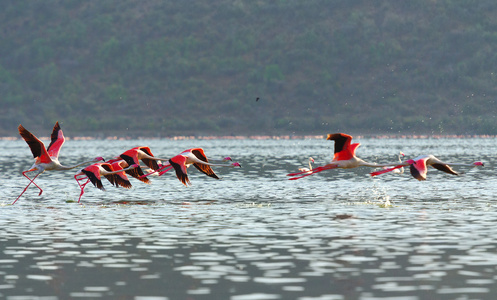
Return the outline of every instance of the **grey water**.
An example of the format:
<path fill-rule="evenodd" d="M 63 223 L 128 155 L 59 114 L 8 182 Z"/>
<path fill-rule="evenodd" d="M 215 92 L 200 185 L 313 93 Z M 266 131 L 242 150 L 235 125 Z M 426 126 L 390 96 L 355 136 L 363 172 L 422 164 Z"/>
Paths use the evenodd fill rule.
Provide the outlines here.
<path fill-rule="evenodd" d="M 241 164 L 242 168 L 214 168 L 221 180 L 207 177 L 193 168 L 188 169 L 192 186 L 182 186 L 172 171 L 160 177 L 151 177 L 151 184 L 147 185 L 132 179 L 133 189 L 115 188 L 105 181 L 105 193 L 88 184 L 80 206 L 76 202 L 80 191 L 73 177 L 77 170 L 45 172 L 34 181 L 44 190 L 41 196 L 33 185 L 15 205 L 10 205 L 29 181 L 20 174 L 32 165 L 33 159 L 25 141 L 0 141 L 0 189 L 0 299 L 135 299 L 146 300 L 183 299 L 230 299 L 234 300 L 295 299 L 307 300 L 314 299 L 495 299 L 497 295 L 497 222 L 495 156 L 496 138 L 386 139 L 362 138 L 353 140 L 363 143 L 356 154 L 367 161 L 381 163 L 397 161 L 397 154 L 402 150 L 408 159 L 423 154 L 433 154 L 444 161 L 470 163 L 481 159 L 486 165 L 482 168 L 453 167 L 463 175 L 454 176 L 430 168 L 426 182 L 420 182 L 411 177 L 407 169 L 403 174 L 385 174 L 372 178 L 367 174 L 373 170 L 364 167 L 350 170 L 329 170 L 294 181 L 288 180 L 287 174 L 307 165 L 311 155 L 319 167 L 332 159 L 333 142 L 317 139 L 267 140 L 68 140 L 61 149 L 60 162 L 68 165 L 99 156 L 111 158 L 132 147 L 147 145 L 157 157 L 170 157 L 186 149 L 201 146 L 210 159 L 230 156 Z"/>

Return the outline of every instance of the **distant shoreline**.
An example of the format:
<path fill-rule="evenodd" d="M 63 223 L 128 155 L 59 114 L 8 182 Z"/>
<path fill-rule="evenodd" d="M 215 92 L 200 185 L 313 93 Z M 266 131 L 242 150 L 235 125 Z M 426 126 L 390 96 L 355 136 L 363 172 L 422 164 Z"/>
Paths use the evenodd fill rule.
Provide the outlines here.
<path fill-rule="evenodd" d="M 209 135 L 203 136 L 196 136 L 193 135 L 189 136 L 154 137 L 146 136 L 138 137 L 132 136 L 109 136 L 105 137 L 85 136 L 64 137 L 68 140 L 132 140 L 136 139 L 159 140 L 290 140 L 313 139 L 325 139 L 327 135 L 238 135 L 234 136 L 230 135 L 218 136 Z M 357 139 L 361 138 L 374 139 L 448 139 L 471 138 L 496 138 L 497 135 L 458 135 L 454 134 L 450 135 L 442 135 L 438 134 L 434 135 L 419 134 L 419 135 L 414 134 L 412 135 L 353 135 Z M 21 137 L 0 137 L 0 140 L 9 141 L 21 140 Z M 51 137 L 40 137 L 41 140 L 49 140 Z"/>

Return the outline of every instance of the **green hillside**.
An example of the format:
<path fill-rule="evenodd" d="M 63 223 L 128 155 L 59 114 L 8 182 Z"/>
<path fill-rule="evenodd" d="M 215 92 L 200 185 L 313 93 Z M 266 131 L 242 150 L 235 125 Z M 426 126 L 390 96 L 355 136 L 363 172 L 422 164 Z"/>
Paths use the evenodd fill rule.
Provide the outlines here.
<path fill-rule="evenodd" d="M 0 17 L 0 135 L 17 135 L 17 125 L 21 123 L 30 130 L 48 132 L 58 119 L 67 135 L 88 134 L 96 135 L 121 134 L 160 136 L 183 134 L 269 134 L 346 132 L 399 134 L 416 133 L 497 134 L 497 17 L 497 2 L 493 0 L 452 0 L 388 1 L 334 0 L 328 1 L 214 0 L 210 1 L 116 0 L 85 1 L 75 0 L 47 0 L 41 1 L 1 0 Z"/>

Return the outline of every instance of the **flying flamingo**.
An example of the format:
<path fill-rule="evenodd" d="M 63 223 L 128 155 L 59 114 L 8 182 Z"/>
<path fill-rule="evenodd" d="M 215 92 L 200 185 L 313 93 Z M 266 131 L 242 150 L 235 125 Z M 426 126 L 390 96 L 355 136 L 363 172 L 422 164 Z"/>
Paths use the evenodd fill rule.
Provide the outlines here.
<path fill-rule="evenodd" d="M 128 165 L 139 164 L 140 160 L 146 164 L 150 168 L 155 171 L 159 169 L 162 165 L 160 167 L 157 161 L 167 161 L 168 159 L 154 157 L 149 147 L 143 146 L 139 147 L 136 147 L 128 150 L 119 155 L 115 160 L 124 160 Z M 125 172 L 147 184 L 150 182 L 143 172 L 141 168 L 136 168 Z"/>
<path fill-rule="evenodd" d="M 287 176 L 294 176 L 288 180 L 294 180 L 302 178 L 325 170 L 339 168 L 348 169 L 363 166 L 376 168 L 393 166 L 397 163 L 383 164 L 368 163 L 355 156 L 355 152 L 360 145 L 360 143 L 351 144 L 352 136 L 342 133 L 335 133 L 333 134 L 328 134 L 327 139 L 335 141 L 334 154 L 333 160 L 327 165 L 315 168 L 311 171 L 307 171 L 287 174 Z"/>
<path fill-rule="evenodd" d="M 174 168 L 174 169 L 179 180 L 185 185 L 190 184 L 187 174 L 187 169 L 190 165 L 194 165 L 198 170 L 210 177 L 217 179 L 220 179 L 214 172 L 210 166 L 235 167 L 242 167 L 237 161 L 228 165 L 224 164 L 218 164 L 210 163 L 205 154 L 203 148 L 193 148 L 184 151 L 181 153 L 168 160 L 168 163 L 164 164 L 159 171 L 159 176 L 165 173 Z M 231 160 L 230 156 L 223 159 L 224 160 Z M 144 175 L 146 176 L 151 175 L 150 174 Z"/>
<path fill-rule="evenodd" d="M 101 176 L 104 176 L 111 184 L 117 186 L 115 187 L 121 186 L 128 189 L 131 188 L 131 184 L 123 172 L 140 166 L 138 164 L 134 164 L 124 169 L 117 164 L 115 165 L 117 168 L 116 170 L 111 163 L 97 163 L 86 167 L 80 170 L 74 177 L 78 184 L 81 189 L 81 192 L 78 201 L 79 204 L 81 198 L 84 193 L 84 189 L 89 182 L 92 182 L 93 185 L 99 189 L 105 191 L 101 180 Z M 79 181 L 87 179 L 85 183 L 81 184 Z"/>
<path fill-rule="evenodd" d="M 414 159 L 410 159 L 399 165 L 384 170 L 370 173 L 374 176 L 393 171 L 404 166 L 410 166 L 410 171 L 412 176 L 418 180 L 422 181 L 426 180 L 427 170 L 427 166 L 430 166 L 441 171 L 454 175 L 461 175 L 455 171 L 449 166 L 468 166 L 472 167 L 479 166 L 485 166 L 482 162 L 478 161 L 470 164 L 460 163 L 447 163 L 440 160 L 432 155 L 421 155 Z"/>
<path fill-rule="evenodd" d="M 304 167 L 297 169 L 302 172 L 306 172 L 306 173 L 310 171 L 312 171 L 312 164 L 310 164 L 315 162 L 313 158 L 311 157 L 309 157 L 309 168 Z"/>
<path fill-rule="evenodd" d="M 35 159 L 35 163 L 27 170 L 22 172 L 22 175 L 30 181 L 19 196 L 15 200 L 12 204 L 15 204 L 16 202 L 23 194 L 27 189 L 32 182 L 40 191 L 39 195 L 41 195 L 43 191 L 34 181 L 37 177 L 39 175 L 45 171 L 58 170 L 68 170 L 90 163 L 105 160 L 101 157 L 97 157 L 92 160 L 83 162 L 72 166 L 64 166 L 59 163 L 58 156 L 61 148 L 65 140 L 63 133 L 58 122 L 56 122 L 51 135 L 51 142 L 47 149 L 45 146 L 37 137 L 20 125 L 18 127 L 19 132 L 22 137 L 27 143 Z M 31 179 L 25 173 L 37 171 L 35 176 Z"/>

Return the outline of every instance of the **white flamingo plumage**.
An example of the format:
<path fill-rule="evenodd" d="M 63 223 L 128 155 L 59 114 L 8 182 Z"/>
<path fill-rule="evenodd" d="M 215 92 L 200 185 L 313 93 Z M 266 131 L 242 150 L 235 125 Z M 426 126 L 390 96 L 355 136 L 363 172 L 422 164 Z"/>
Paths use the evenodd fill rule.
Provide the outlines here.
<path fill-rule="evenodd" d="M 309 157 L 308 163 L 309 167 L 308 168 L 304 167 L 298 169 L 299 171 L 304 172 L 308 172 L 312 171 L 312 163 L 314 163 L 315 162 L 313 158 L 311 157 Z"/>

